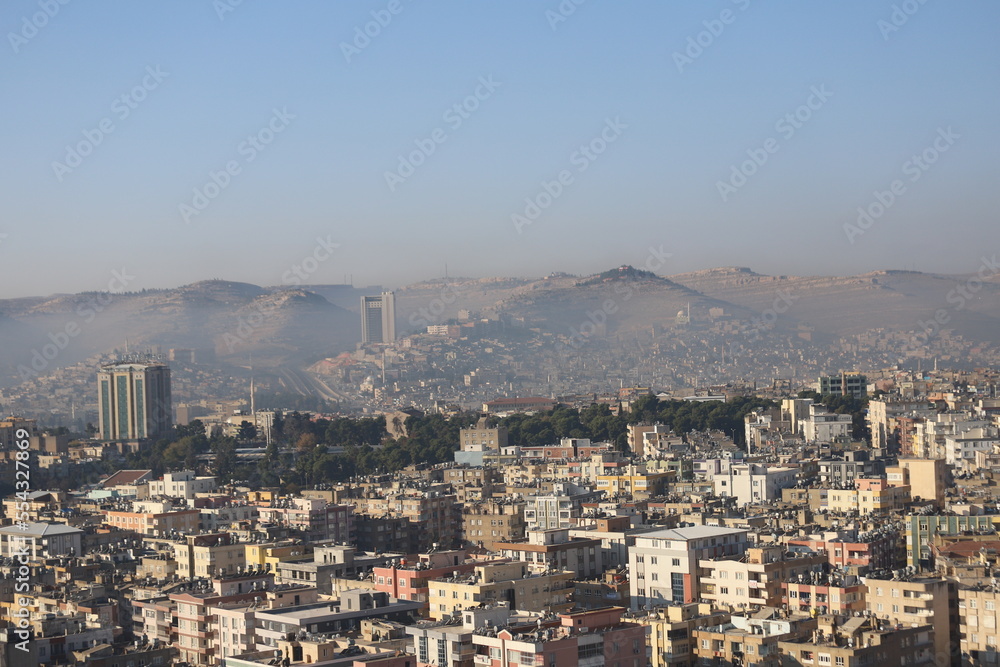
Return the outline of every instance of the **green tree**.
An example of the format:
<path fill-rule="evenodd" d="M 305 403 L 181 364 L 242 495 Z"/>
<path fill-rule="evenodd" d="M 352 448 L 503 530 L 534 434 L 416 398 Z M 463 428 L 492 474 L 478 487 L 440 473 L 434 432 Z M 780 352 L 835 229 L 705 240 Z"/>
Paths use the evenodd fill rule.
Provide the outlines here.
<path fill-rule="evenodd" d="M 249 442 L 255 440 L 258 434 L 256 426 L 244 419 L 240 424 L 237 435 L 237 440 L 243 442 Z"/>

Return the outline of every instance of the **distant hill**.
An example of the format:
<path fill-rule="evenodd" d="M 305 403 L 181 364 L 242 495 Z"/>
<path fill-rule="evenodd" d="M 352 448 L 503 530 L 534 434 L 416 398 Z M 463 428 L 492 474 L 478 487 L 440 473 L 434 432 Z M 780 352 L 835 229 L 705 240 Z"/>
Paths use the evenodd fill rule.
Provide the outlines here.
<path fill-rule="evenodd" d="M 769 332 L 779 334 L 807 326 L 818 342 L 878 329 L 914 332 L 940 308 L 947 312 L 948 327 L 974 341 L 995 341 L 1000 330 L 1000 285 L 995 278 L 969 283 L 969 276 L 952 276 L 906 271 L 878 271 L 856 276 L 832 277 L 766 276 L 738 266 L 661 276 L 626 265 L 586 277 L 557 273 L 541 278 L 454 278 L 425 281 L 396 289 L 397 329 L 401 336 L 458 317 L 461 309 L 483 316 L 504 316 L 539 330 L 568 335 L 584 326 L 609 339 L 637 331 L 661 330 L 681 324 L 690 309 L 693 331 L 709 323 L 730 320 L 747 323 L 784 298 L 790 302 Z M 84 293 L 0 300 L 0 377 L 10 383 L 18 364 L 28 364 L 35 354 L 56 353 L 45 365 L 48 371 L 122 346 L 126 338 L 137 349 L 144 347 L 213 349 L 221 360 L 242 360 L 252 352 L 256 365 L 302 364 L 352 350 L 360 337 L 357 295 L 381 288 L 354 288 L 350 286 L 267 287 L 212 279 L 171 289 L 114 294 Z"/>
<path fill-rule="evenodd" d="M 965 288 L 970 276 L 953 276 L 906 271 L 877 271 L 855 276 L 825 277 L 765 276 L 744 268 L 721 268 L 671 276 L 672 280 L 710 296 L 758 311 L 769 308 L 781 291 L 793 300 L 784 318 L 815 327 L 816 331 L 831 337 L 852 335 L 879 328 L 898 331 L 917 331 L 920 322 L 930 320 L 938 309 L 945 309 L 948 319 L 947 326 L 971 340 L 986 341 L 996 340 L 1000 331 L 1000 285 L 995 277 L 987 281 L 966 300 L 959 290 Z"/>
<path fill-rule="evenodd" d="M 144 347 L 213 349 L 220 358 L 243 358 L 252 352 L 256 363 L 286 363 L 313 354 L 328 355 L 352 348 L 359 336 L 358 316 L 334 305 L 313 292 L 296 288 L 265 288 L 244 283 L 210 280 L 171 289 L 123 293 L 86 293 L 39 298 L 0 300 L 0 367 L 6 377 L 16 365 L 29 363 L 36 351 L 50 357 L 57 346 L 61 348 L 46 366 L 55 368 L 122 346 L 126 339 L 137 349 Z"/>

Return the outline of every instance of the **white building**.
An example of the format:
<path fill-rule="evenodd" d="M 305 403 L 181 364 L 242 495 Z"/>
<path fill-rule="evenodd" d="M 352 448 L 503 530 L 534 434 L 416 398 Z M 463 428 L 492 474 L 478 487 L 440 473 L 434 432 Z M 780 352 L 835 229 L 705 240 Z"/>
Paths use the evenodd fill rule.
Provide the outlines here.
<path fill-rule="evenodd" d="M 723 496 L 735 497 L 739 504 L 754 504 L 768 502 L 781 497 L 781 490 L 795 485 L 798 473 L 798 468 L 769 466 L 749 463 L 730 466 L 727 473 L 716 474 L 713 479 L 715 494 Z"/>
<path fill-rule="evenodd" d="M 212 493 L 216 488 L 216 477 L 197 477 L 193 471 L 181 471 L 170 473 L 165 473 L 162 479 L 149 482 L 149 497 L 164 496 L 174 498 L 193 499 L 197 493 Z"/>
<path fill-rule="evenodd" d="M 944 451 L 946 463 L 959 469 L 974 470 L 977 452 L 992 452 L 1000 442 L 997 427 L 978 427 L 963 431 L 956 435 L 944 437 Z"/>
<path fill-rule="evenodd" d="M 706 526 L 694 526 L 683 528 L 659 530 L 635 536 L 635 544 L 629 549 L 629 569 L 631 581 L 631 607 L 633 611 L 674 603 L 696 602 L 700 599 L 699 578 L 699 561 L 705 559 L 739 556 L 749 547 L 747 530 Z"/>
<path fill-rule="evenodd" d="M 852 425 L 852 416 L 848 414 L 838 414 L 828 412 L 823 404 L 809 404 L 809 416 L 799 421 L 799 429 L 807 442 L 833 442 L 839 439 L 849 438 Z"/>
<path fill-rule="evenodd" d="M 0 527 L 0 556 L 14 558 L 26 553 L 31 559 L 38 559 L 71 554 L 82 557 L 82 541 L 83 531 L 63 524 L 37 523 L 27 523 L 25 524 Z"/>

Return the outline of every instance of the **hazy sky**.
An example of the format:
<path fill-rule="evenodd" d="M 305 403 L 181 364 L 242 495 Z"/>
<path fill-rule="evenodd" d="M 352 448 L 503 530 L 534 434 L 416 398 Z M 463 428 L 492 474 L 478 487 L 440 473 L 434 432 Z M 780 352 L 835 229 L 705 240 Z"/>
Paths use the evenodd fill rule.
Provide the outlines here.
<path fill-rule="evenodd" d="M 157 3 L 5 0 L 0 6 L 1 46 L 0 297 L 96 289 L 170 287 L 213 277 L 271 285 L 297 281 L 395 285 L 449 274 L 469 276 L 592 273 L 626 263 L 644 265 L 652 246 L 672 255 L 658 271 L 665 274 L 732 264 L 779 274 L 846 274 L 893 267 L 955 273 L 976 271 L 983 253 L 1000 251 L 998 170 L 1000 101 L 1000 3 L 988 0 L 713 1 L 467 1 L 286 2 L 189 0 Z M 857 227 L 858 206 L 885 213 Z"/>

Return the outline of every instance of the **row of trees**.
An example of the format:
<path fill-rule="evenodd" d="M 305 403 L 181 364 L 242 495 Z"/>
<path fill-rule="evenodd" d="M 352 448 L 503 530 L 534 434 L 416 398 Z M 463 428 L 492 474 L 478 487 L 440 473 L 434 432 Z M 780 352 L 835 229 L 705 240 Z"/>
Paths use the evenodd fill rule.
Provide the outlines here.
<path fill-rule="evenodd" d="M 235 451 L 240 440 L 251 440 L 257 435 L 249 424 L 244 424 L 236 438 L 219 435 L 207 437 L 200 421 L 176 428 L 169 436 L 142 453 L 130 457 L 129 466 L 152 468 L 156 474 L 179 467 L 197 468 L 200 455 L 212 453 L 210 471 L 224 481 L 241 480 L 255 486 L 283 485 L 291 489 L 317 484 L 342 481 L 358 475 L 397 471 L 416 463 L 435 464 L 452 460 L 460 439 L 459 431 L 476 423 L 480 415 L 470 411 L 447 418 L 439 414 L 408 417 L 404 423 L 406 434 L 394 439 L 387 434 L 385 417 L 314 419 L 310 413 L 297 411 L 277 416 L 262 460 L 255 464 L 240 462 Z M 627 425 L 638 422 L 661 423 L 680 435 L 693 431 L 718 430 L 732 436 L 740 446 L 744 441 L 744 417 L 753 410 L 776 407 L 776 403 L 763 398 L 740 397 L 724 402 L 702 402 L 663 400 L 649 394 L 636 400 L 629 411 L 615 416 L 607 404 L 596 404 L 580 409 L 559 405 L 549 411 L 490 419 L 490 425 L 507 427 L 511 446 L 539 446 L 556 442 L 561 438 L 588 438 L 595 442 L 609 442 L 622 451 L 627 445 Z M 857 439 L 867 436 L 864 418 L 867 401 L 850 397 L 824 396 L 805 391 L 799 396 L 824 402 L 831 411 L 854 416 L 854 434 Z"/>

